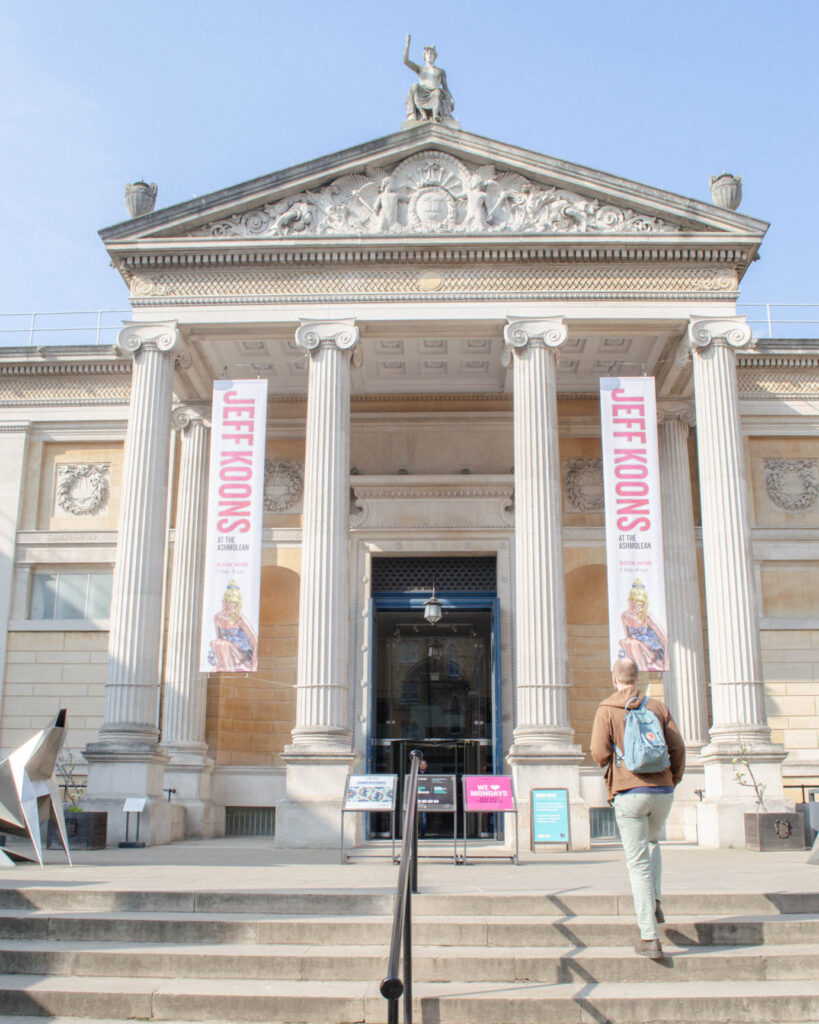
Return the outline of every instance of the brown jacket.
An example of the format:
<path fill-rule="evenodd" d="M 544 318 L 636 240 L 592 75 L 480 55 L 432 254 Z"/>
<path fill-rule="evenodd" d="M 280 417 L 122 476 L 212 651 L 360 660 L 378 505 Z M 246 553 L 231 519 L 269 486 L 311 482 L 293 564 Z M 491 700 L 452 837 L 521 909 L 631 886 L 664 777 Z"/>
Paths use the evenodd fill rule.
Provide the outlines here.
<path fill-rule="evenodd" d="M 615 691 L 598 706 L 593 725 L 590 749 L 593 759 L 604 769 L 604 775 L 610 803 L 616 793 L 637 787 L 678 785 L 682 777 L 685 765 L 685 749 L 682 737 L 665 704 L 657 698 L 649 698 L 648 709 L 656 714 L 663 728 L 670 759 L 670 767 L 659 773 L 645 774 L 633 774 L 623 764 L 618 767 L 614 753 L 614 744 L 624 750 L 625 706 L 630 699 L 637 697 L 641 700 L 643 695 L 638 689 L 633 687 L 628 690 Z"/>

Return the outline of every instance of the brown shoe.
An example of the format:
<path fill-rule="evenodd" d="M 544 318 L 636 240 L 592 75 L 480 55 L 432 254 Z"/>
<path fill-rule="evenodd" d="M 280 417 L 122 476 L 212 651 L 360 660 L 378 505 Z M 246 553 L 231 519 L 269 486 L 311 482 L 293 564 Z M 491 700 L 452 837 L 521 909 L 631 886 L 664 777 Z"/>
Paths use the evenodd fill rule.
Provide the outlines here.
<path fill-rule="evenodd" d="M 655 918 L 656 922 L 660 924 L 665 923 L 665 919 L 660 900 L 658 898 L 655 902 Z"/>
<path fill-rule="evenodd" d="M 662 960 L 664 956 L 659 938 L 653 939 L 642 939 L 635 945 L 634 949 L 637 954 L 655 960 Z"/>

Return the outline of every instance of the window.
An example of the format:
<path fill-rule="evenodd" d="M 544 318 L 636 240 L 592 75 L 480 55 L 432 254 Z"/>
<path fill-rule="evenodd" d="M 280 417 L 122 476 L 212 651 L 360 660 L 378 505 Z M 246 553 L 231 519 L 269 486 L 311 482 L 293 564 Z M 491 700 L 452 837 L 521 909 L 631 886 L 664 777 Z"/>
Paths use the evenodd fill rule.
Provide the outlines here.
<path fill-rule="evenodd" d="M 92 620 L 107 619 L 109 615 L 113 574 L 109 571 L 79 572 L 75 571 L 36 572 L 32 575 L 29 614 L 29 620 Z"/>

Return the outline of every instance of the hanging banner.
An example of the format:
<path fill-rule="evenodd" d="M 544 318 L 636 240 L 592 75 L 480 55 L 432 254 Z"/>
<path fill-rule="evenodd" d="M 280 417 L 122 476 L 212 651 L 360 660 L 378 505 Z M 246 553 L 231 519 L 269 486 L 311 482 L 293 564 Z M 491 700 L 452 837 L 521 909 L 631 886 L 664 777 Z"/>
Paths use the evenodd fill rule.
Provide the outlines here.
<path fill-rule="evenodd" d="M 611 662 L 623 657 L 632 658 L 642 671 L 665 671 L 669 668 L 662 532 L 655 389 L 653 377 L 602 378 L 600 382 L 610 641 Z"/>
<path fill-rule="evenodd" d="M 204 583 L 202 641 L 200 659 L 200 672 L 251 672 L 257 669 L 267 387 L 267 380 L 221 380 L 214 383 Z"/>

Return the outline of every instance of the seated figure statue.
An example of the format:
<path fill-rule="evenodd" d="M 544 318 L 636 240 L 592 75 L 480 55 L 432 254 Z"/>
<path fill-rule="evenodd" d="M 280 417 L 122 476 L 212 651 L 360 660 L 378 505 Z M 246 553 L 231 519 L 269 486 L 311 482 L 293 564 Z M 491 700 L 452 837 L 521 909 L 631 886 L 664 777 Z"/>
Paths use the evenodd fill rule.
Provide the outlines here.
<path fill-rule="evenodd" d="M 414 122 L 428 121 L 443 122 L 451 121 L 451 114 L 454 108 L 454 100 L 447 86 L 445 71 L 435 66 L 437 52 L 434 46 L 425 46 L 424 51 L 424 65 L 420 66 L 409 59 L 411 37 L 408 33 L 403 58 L 405 65 L 419 76 L 419 81 L 412 86 L 406 100 L 407 121 Z"/>

